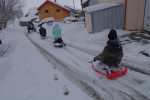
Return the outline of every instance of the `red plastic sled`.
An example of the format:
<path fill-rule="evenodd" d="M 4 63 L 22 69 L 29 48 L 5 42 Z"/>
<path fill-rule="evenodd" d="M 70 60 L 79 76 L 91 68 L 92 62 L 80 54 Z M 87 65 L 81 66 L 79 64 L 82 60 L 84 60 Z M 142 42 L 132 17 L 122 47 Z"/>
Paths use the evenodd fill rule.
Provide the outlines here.
<path fill-rule="evenodd" d="M 116 78 L 126 74 L 128 71 L 128 69 L 126 68 L 123 69 L 118 71 L 112 71 L 111 70 L 112 74 L 108 74 L 99 70 L 98 71 L 92 63 L 92 66 L 93 70 L 97 72 L 97 73 L 107 77 L 107 78 L 111 80 L 116 79 Z"/>

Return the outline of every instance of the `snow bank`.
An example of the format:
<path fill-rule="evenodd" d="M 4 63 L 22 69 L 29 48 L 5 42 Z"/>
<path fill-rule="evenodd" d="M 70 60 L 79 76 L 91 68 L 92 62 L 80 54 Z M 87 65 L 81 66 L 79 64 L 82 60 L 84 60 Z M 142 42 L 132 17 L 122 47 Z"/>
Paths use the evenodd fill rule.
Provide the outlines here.
<path fill-rule="evenodd" d="M 77 18 L 71 16 L 69 17 L 64 18 L 65 21 L 68 21 L 77 20 Z"/>

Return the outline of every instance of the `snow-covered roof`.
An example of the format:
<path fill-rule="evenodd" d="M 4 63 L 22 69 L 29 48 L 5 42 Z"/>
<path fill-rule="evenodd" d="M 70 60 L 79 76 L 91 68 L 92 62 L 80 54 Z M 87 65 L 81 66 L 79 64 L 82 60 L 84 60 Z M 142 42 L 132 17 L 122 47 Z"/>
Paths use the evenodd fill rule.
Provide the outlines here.
<path fill-rule="evenodd" d="M 83 10 L 87 12 L 91 12 L 95 11 L 109 8 L 120 5 L 121 4 L 115 3 L 103 3 L 99 4 L 87 7 L 83 9 Z"/>
<path fill-rule="evenodd" d="M 59 4 L 59 3 L 48 0 L 47 0 L 36 9 L 38 10 L 42 7 L 44 6 L 42 5 L 46 5 L 44 4 L 49 2 L 52 3 L 56 5 L 69 11 L 71 11 L 67 8 L 63 6 L 65 5 Z"/>
<path fill-rule="evenodd" d="M 48 22 L 56 20 L 52 17 L 47 17 L 49 18 L 45 18 L 38 23 L 40 24 Z"/>
<path fill-rule="evenodd" d="M 77 18 L 71 16 L 69 17 L 64 18 L 65 21 L 73 20 L 77 20 Z"/>
<path fill-rule="evenodd" d="M 56 20 L 52 17 L 47 17 L 49 18 L 45 18 L 41 21 L 44 22 L 52 21 Z"/>
<path fill-rule="evenodd" d="M 74 10 L 74 7 L 69 5 L 67 5 L 63 6 L 69 9 Z M 75 7 L 75 11 L 76 10 L 81 11 L 81 9 Z"/>

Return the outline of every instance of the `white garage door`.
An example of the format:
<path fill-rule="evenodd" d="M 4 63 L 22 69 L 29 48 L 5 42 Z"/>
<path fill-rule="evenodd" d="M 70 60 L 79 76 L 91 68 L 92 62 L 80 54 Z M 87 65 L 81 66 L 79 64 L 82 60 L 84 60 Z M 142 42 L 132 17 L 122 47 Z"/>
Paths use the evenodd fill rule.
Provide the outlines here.
<path fill-rule="evenodd" d="M 146 0 L 146 4 L 145 2 L 146 6 L 145 7 L 145 11 L 144 24 L 144 28 L 143 26 L 144 30 L 150 31 L 150 0 Z"/>

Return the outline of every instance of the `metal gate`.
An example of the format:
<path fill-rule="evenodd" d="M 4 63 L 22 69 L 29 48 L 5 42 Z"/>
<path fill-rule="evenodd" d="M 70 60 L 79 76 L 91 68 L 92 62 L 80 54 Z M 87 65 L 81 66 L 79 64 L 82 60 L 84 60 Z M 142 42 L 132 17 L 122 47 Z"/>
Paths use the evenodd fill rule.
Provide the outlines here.
<path fill-rule="evenodd" d="M 150 0 L 146 0 L 145 6 L 145 10 L 144 23 L 143 29 L 149 31 L 150 31 Z"/>

